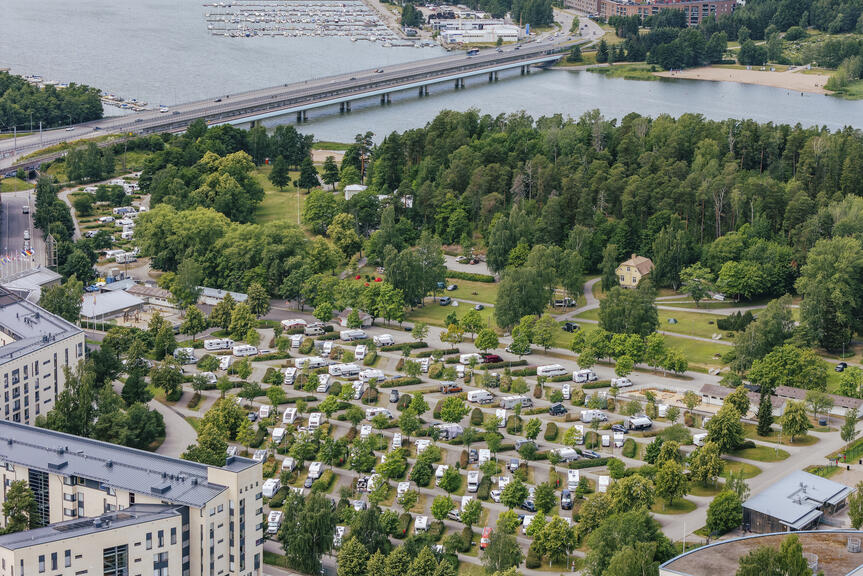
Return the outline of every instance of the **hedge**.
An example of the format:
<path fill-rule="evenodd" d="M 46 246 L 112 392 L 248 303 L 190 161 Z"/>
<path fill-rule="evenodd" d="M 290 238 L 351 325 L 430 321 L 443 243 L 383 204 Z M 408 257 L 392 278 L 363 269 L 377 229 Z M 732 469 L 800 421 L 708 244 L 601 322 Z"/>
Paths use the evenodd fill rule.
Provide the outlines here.
<path fill-rule="evenodd" d="M 417 377 L 402 377 L 384 381 L 377 386 L 384 388 L 391 388 L 401 386 L 408 386 L 421 383 L 423 381 Z"/>
<path fill-rule="evenodd" d="M 548 381 L 553 382 L 566 382 L 571 381 L 571 375 L 565 374 L 567 375 L 564 375 L 554 376 L 548 379 Z"/>
<path fill-rule="evenodd" d="M 296 396 L 294 397 L 290 397 L 286 398 L 283 402 L 285 404 L 292 404 L 296 402 L 301 399 L 305 400 L 307 402 L 314 402 L 319 399 L 315 396 Z"/>
<path fill-rule="evenodd" d="M 427 350 L 417 353 L 416 357 L 421 358 L 433 356 L 437 352 L 442 352 L 439 350 Z M 457 348 L 454 348 L 443 351 L 442 356 L 447 356 L 451 355 L 460 354 L 460 350 Z"/>
<path fill-rule="evenodd" d="M 475 426 L 479 426 L 483 424 L 484 418 L 484 414 L 480 408 L 474 408 L 471 413 L 470 420 L 471 425 Z"/>
<path fill-rule="evenodd" d="M 529 376 L 536 376 L 537 367 L 529 367 L 519 370 L 513 370 L 511 373 L 512 376 L 520 377 Z"/>
<path fill-rule="evenodd" d="M 474 534 L 471 528 L 465 525 L 461 533 L 461 537 L 463 541 L 463 548 L 459 551 L 463 553 L 469 552 L 473 541 Z"/>
<path fill-rule="evenodd" d="M 270 508 L 280 508 L 283 504 L 286 497 L 289 491 L 289 487 L 283 485 L 274 495 L 269 501 Z"/>
<path fill-rule="evenodd" d="M 376 362 L 377 358 L 377 351 L 372 351 L 367 354 L 363 360 L 363 366 L 372 366 Z"/>
<path fill-rule="evenodd" d="M 409 343 L 396 344 L 381 346 L 378 350 L 385 351 L 399 351 L 403 350 L 406 346 L 410 349 L 428 348 L 428 344 L 424 342 L 407 342 Z"/>
<path fill-rule="evenodd" d="M 316 339 L 320 341 L 336 340 L 340 338 L 340 334 L 335 332 L 329 332 L 331 333 L 326 333 L 323 335 L 318 336 Z"/>
<path fill-rule="evenodd" d="M 330 488 L 335 480 L 335 476 L 332 470 L 325 470 L 319 478 L 312 483 L 311 490 L 313 492 L 327 492 Z"/>
<path fill-rule="evenodd" d="M 272 353 L 263 355 L 259 355 L 252 358 L 252 362 L 268 361 L 273 360 L 279 360 L 291 358 L 291 355 L 287 352 L 274 352 Z"/>
<path fill-rule="evenodd" d="M 622 450 L 622 456 L 629 458 L 635 458 L 637 451 L 637 444 L 633 438 L 628 438 L 624 443 Z"/>
<path fill-rule="evenodd" d="M 558 433 L 558 429 L 557 425 L 553 422 L 549 422 L 546 427 L 544 435 L 544 439 L 547 441 L 555 441 L 557 437 Z"/>
<path fill-rule="evenodd" d="M 482 364 L 477 367 L 483 370 L 492 370 L 510 368 L 516 366 L 524 366 L 528 364 L 527 360 L 521 359 L 519 360 L 511 361 L 507 361 L 492 363 Z"/>
<path fill-rule="evenodd" d="M 477 490 L 477 498 L 481 500 L 488 500 L 490 496 L 491 482 L 489 477 L 485 476 L 481 480 Z"/>
<path fill-rule="evenodd" d="M 432 540 L 436 542 L 440 540 L 445 530 L 445 526 L 443 522 L 439 521 L 434 521 L 428 528 L 428 533 Z"/>
<path fill-rule="evenodd" d="M 396 531 L 393 535 L 395 538 L 402 539 L 407 537 L 410 524 L 412 520 L 411 514 L 407 512 L 403 512 L 399 517 L 398 527 Z"/>
<path fill-rule="evenodd" d="M 495 283 L 495 277 L 490 275 L 452 270 L 447 270 L 446 278 L 451 279 L 456 279 L 488 283 Z"/>
<path fill-rule="evenodd" d="M 599 381 L 584 383 L 582 386 L 583 389 L 593 389 L 606 388 L 611 386 L 610 380 L 597 380 Z"/>
<path fill-rule="evenodd" d="M 596 467 L 606 466 L 610 458 L 602 457 L 604 458 L 592 459 L 582 459 L 569 463 L 568 468 L 571 469 L 583 469 L 587 468 Z"/>
<path fill-rule="evenodd" d="M 408 394 L 401 394 L 398 401 L 397 406 L 398 411 L 404 411 L 410 404 L 412 400 L 412 396 Z"/>

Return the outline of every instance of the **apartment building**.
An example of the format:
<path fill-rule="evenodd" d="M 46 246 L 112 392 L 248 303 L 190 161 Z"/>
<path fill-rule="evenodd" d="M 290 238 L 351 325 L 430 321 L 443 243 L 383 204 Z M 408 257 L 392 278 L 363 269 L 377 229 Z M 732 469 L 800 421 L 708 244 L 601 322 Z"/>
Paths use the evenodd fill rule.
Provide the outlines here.
<path fill-rule="evenodd" d="M 80 328 L 5 289 L 0 287 L 0 377 L 3 385 L 0 418 L 32 425 L 38 416 L 52 410 L 56 396 L 63 389 L 65 380 L 63 367 L 76 365 L 85 355 L 85 336 Z"/>
<path fill-rule="evenodd" d="M 20 576 L 40 573 L 25 560 L 44 556 L 51 566 L 54 553 L 65 562 L 66 549 L 71 550 L 73 565 L 76 559 L 96 532 L 107 532 L 112 525 L 125 536 L 99 537 L 98 542 L 107 546 L 89 552 L 96 558 L 116 542 L 130 543 L 125 551 L 116 550 L 116 562 L 126 565 L 127 571 L 103 572 L 107 574 L 164 574 L 188 576 L 255 576 L 261 574 L 263 533 L 262 465 L 246 458 L 227 457 L 224 467 L 215 467 L 11 422 L 0 422 L 0 472 L 3 488 L 1 504 L 11 483 L 17 480 L 26 480 L 35 496 L 41 528 L 27 533 L 35 535 L 33 546 L 27 548 L 13 538 L 7 542 L 0 536 L 0 576 Z M 145 553 L 158 543 L 159 566 L 135 566 L 135 557 L 147 564 L 149 556 L 138 556 L 137 541 L 142 541 Z M 74 538 L 58 538 L 55 533 L 70 522 L 75 528 L 69 532 Z M 166 509 L 156 513 L 142 505 L 169 507 L 179 515 L 179 521 Z M 78 571 L 50 570 L 46 574 L 83 574 Z M 172 536 L 172 528 L 178 528 L 176 541 Z M 19 571 L 23 558 L 27 572 Z M 109 527 L 100 521 L 107 514 Z M 170 542 L 162 549 L 163 536 Z"/>
<path fill-rule="evenodd" d="M 632 16 L 637 15 L 644 19 L 657 14 L 662 10 L 678 10 L 684 12 L 686 21 L 689 26 L 697 26 L 703 20 L 731 13 L 737 4 L 737 0 L 647 0 L 643 1 L 623 0 L 565 0 L 565 5 L 581 12 L 607 19 L 612 16 Z"/>

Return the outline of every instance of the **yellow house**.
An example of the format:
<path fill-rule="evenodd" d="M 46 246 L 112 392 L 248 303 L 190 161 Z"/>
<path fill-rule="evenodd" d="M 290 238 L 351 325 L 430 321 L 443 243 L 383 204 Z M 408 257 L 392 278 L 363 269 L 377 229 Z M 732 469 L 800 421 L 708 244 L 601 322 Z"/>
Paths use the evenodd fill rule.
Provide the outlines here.
<path fill-rule="evenodd" d="M 632 254 L 631 258 L 621 263 L 616 270 L 620 286 L 627 288 L 636 288 L 641 279 L 649 274 L 653 268 L 653 263 L 651 259 Z"/>

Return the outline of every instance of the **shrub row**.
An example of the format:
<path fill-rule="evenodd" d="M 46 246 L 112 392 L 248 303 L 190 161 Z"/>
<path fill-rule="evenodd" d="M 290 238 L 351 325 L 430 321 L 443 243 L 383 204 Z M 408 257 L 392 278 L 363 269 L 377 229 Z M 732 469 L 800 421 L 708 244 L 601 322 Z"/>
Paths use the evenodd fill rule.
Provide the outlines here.
<path fill-rule="evenodd" d="M 606 466 L 609 460 L 609 458 L 602 457 L 604 458 L 592 459 L 582 459 L 569 463 L 568 468 L 571 469 L 583 469 L 587 468 L 596 467 Z"/>
<path fill-rule="evenodd" d="M 423 381 L 417 377 L 402 377 L 384 381 L 378 385 L 383 388 L 391 388 L 401 386 L 407 386 L 421 383 Z"/>
<path fill-rule="evenodd" d="M 572 380 L 572 379 L 570 375 L 560 375 L 558 376 L 554 376 L 548 379 L 548 381 L 553 382 L 568 382 Z"/>
<path fill-rule="evenodd" d="M 584 383 L 582 386 L 583 389 L 593 389 L 606 388 L 611 386 L 610 380 L 597 380 L 599 381 Z"/>
<path fill-rule="evenodd" d="M 635 458 L 637 451 L 637 444 L 633 438 L 628 438 L 624 443 L 622 450 L 622 456 L 629 458 Z"/>
<path fill-rule="evenodd" d="M 512 376 L 520 377 L 529 376 L 536 376 L 537 367 L 528 367 L 523 369 L 517 370 L 513 370 L 511 373 Z"/>
<path fill-rule="evenodd" d="M 492 370 L 510 368 L 517 366 L 524 366 L 528 364 L 527 360 L 521 359 L 520 360 L 499 362 L 493 363 L 482 364 L 478 367 L 483 370 Z"/>
<path fill-rule="evenodd" d="M 312 483 L 311 490 L 313 492 L 327 492 L 330 488 L 335 480 L 335 476 L 332 470 L 325 470 L 321 476 L 316 480 Z"/>
<path fill-rule="evenodd" d="M 450 270 L 447 270 L 446 277 L 450 279 L 456 279 L 488 283 L 495 283 L 495 277 L 490 275 L 475 273 Z"/>
<path fill-rule="evenodd" d="M 363 361 L 363 366 L 373 366 L 377 358 L 377 351 L 373 351 L 368 352 Z"/>
<path fill-rule="evenodd" d="M 547 441 L 555 441 L 557 437 L 558 433 L 558 429 L 557 425 L 553 422 L 549 422 L 546 427 L 544 435 L 544 439 Z"/>
<path fill-rule="evenodd" d="M 412 350 L 415 349 L 425 348 L 428 347 L 428 344 L 424 342 L 409 342 L 407 343 L 397 344 L 382 346 L 379 349 L 382 351 L 400 351 L 407 347 Z"/>
<path fill-rule="evenodd" d="M 259 355 L 252 357 L 252 361 L 255 362 L 275 360 L 279 360 L 291 358 L 291 355 L 287 352 L 274 352 L 269 354 Z"/>

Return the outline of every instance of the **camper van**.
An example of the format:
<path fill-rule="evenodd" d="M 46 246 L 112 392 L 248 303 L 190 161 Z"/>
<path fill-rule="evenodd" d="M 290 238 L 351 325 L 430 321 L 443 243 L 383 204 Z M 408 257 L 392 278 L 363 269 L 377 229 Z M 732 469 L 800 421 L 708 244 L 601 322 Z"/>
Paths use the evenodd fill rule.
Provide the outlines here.
<path fill-rule="evenodd" d="M 577 383 L 585 383 L 590 382 L 597 381 L 597 376 L 593 370 L 587 369 L 582 369 L 573 373 L 573 381 Z"/>
<path fill-rule="evenodd" d="M 359 381 L 366 384 L 374 380 L 379 383 L 384 381 L 386 378 L 385 374 L 381 370 L 375 369 L 364 369 L 359 374 Z"/>
<path fill-rule="evenodd" d="M 323 467 L 323 463 L 315 461 L 311 463 L 309 467 L 309 471 L 308 476 L 314 479 L 318 479 L 322 475 Z"/>
<path fill-rule="evenodd" d="M 531 399 L 524 396 L 511 396 L 509 397 L 505 397 L 500 400 L 500 407 L 506 409 L 514 409 L 516 405 L 521 405 L 522 408 L 533 408 L 533 403 Z"/>
<path fill-rule="evenodd" d="M 232 350 L 233 355 L 237 357 L 244 357 L 253 356 L 258 354 L 258 350 L 255 346 L 247 345 L 235 345 Z"/>
<path fill-rule="evenodd" d="M 482 359 L 481 355 L 477 353 L 467 353 L 465 354 L 461 354 L 459 358 L 459 363 L 463 365 L 470 365 L 471 359 L 475 359 L 477 363 L 481 363 Z"/>
<path fill-rule="evenodd" d="M 506 410 L 501 408 L 495 410 L 495 416 L 498 421 L 498 428 L 505 428 L 506 424 L 507 417 Z"/>
<path fill-rule="evenodd" d="M 261 405 L 258 411 L 258 415 L 260 419 L 264 419 L 269 417 L 271 413 L 271 406 L 269 405 Z"/>
<path fill-rule="evenodd" d="M 282 519 L 283 511 L 273 510 L 268 514 L 267 531 L 268 534 L 276 534 L 280 527 Z"/>
<path fill-rule="evenodd" d="M 282 420 L 283 424 L 293 424 L 295 421 L 297 416 L 296 407 L 288 407 L 284 412 Z"/>
<path fill-rule="evenodd" d="M 308 423 L 308 427 L 309 431 L 313 431 L 320 427 L 322 414 L 319 412 L 314 412 L 309 414 Z"/>
<path fill-rule="evenodd" d="M 283 384 L 289 386 L 294 384 L 296 378 L 297 372 L 297 368 L 293 367 L 289 367 L 285 369 L 284 373 Z"/>
<path fill-rule="evenodd" d="M 194 348 L 176 348 L 173 353 L 174 358 L 184 365 L 195 364 L 197 363 L 197 359 L 194 354 Z"/>
<path fill-rule="evenodd" d="M 204 348 L 211 351 L 220 350 L 231 349 L 234 345 L 234 341 L 230 339 L 209 339 L 204 341 Z"/>
<path fill-rule="evenodd" d="M 569 372 L 565 368 L 558 364 L 553 364 L 536 367 L 538 368 L 536 372 L 537 376 L 546 377 L 552 377 L 565 375 Z"/>
<path fill-rule="evenodd" d="M 357 345 L 355 351 L 355 359 L 359 361 L 363 360 L 367 353 L 367 345 Z"/>
<path fill-rule="evenodd" d="M 331 376 L 346 378 L 354 378 L 359 376 L 361 370 L 360 367 L 354 364 L 335 364 L 328 367 L 328 372 Z"/>
<path fill-rule="evenodd" d="M 332 379 L 329 374 L 318 374 L 318 385 L 315 392 L 321 393 L 325 393 L 329 391 L 331 384 Z"/>
<path fill-rule="evenodd" d="M 607 417 L 604 413 L 599 410 L 585 410 L 581 412 L 581 418 L 582 422 L 586 423 L 590 423 L 594 420 L 607 421 Z"/>
<path fill-rule="evenodd" d="M 286 435 L 286 429 L 282 427 L 277 427 L 273 429 L 272 434 L 273 442 L 277 444 L 281 444 L 284 439 Z"/>
<path fill-rule="evenodd" d="M 469 471 L 468 474 L 468 487 L 467 485 L 468 492 L 474 493 L 477 492 L 480 479 L 480 475 L 479 471 Z"/>
<path fill-rule="evenodd" d="M 272 498 L 275 494 L 281 487 L 281 484 L 279 480 L 275 478 L 270 478 L 265 481 L 262 486 L 262 492 L 263 496 L 268 498 Z"/>
<path fill-rule="evenodd" d="M 643 414 L 639 415 L 636 415 L 628 419 L 627 423 L 627 427 L 631 430 L 644 430 L 652 428 L 652 422 L 650 418 Z"/>
<path fill-rule="evenodd" d="M 422 515 L 416 518 L 415 525 L 415 532 L 418 534 L 427 531 L 428 520 L 428 516 Z"/>
<path fill-rule="evenodd" d="M 303 334 L 306 336 L 320 336 L 325 334 L 325 330 L 322 326 L 316 325 L 313 325 L 304 327 Z"/>
<path fill-rule="evenodd" d="M 360 400 L 365 389 L 365 385 L 362 381 L 358 381 L 351 384 L 354 391 L 354 395 L 353 396 L 354 400 Z"/>
<path fill-rule="evenodd" d="M 567 486 L 568 490 L 572 491 L 576 490 L 579 484 L 580 480 L 580 474 L 579 470 L 567 470 Z"/>
<path fill-rule="evenodd" d="M 367 334 L 362 330 L 352 329 L 354 330 L 345 330 L 340 332 L 340 339 L 345 342 L 349 342 L 358 340 L 362 340 L 368 338 Z"/>
<path fill-rule="evenodd" d="M 396 344 L 391 334 L 381 334 L 373 338 L 373 341 L 376 346 L 390 346 Z"/>
<path fill-rule="evenodd" d="M 291 457 L 286 457 L 282 462 L 281 466 L 281 470 L 289 473 L 293 471 L 296 466 L 296 461 Z"/>
<path fill-rule="evenodd" d="M 494 397 L 491 393 L 486 390 L 476 390 L 468 392 L 467 397 L 468 402 L 476 403 L 481 404 L 488 404 L 494 401 Z"/>
<path fill-rule="evenodd" d="M 566 463 L 578 460 L 579 456 L 578 452 L 571 448 L 561 448 L 557 450 L 557 452 L 560 461 Z"/>
<path fill-rule="evenodd" d="M 370 421 L 377 415 L 383 415 L 388 418 L 392 418 L 392 413 L 388 409 L 375 407 L 371 407 L 366 409 L 366 419 Z"/>

